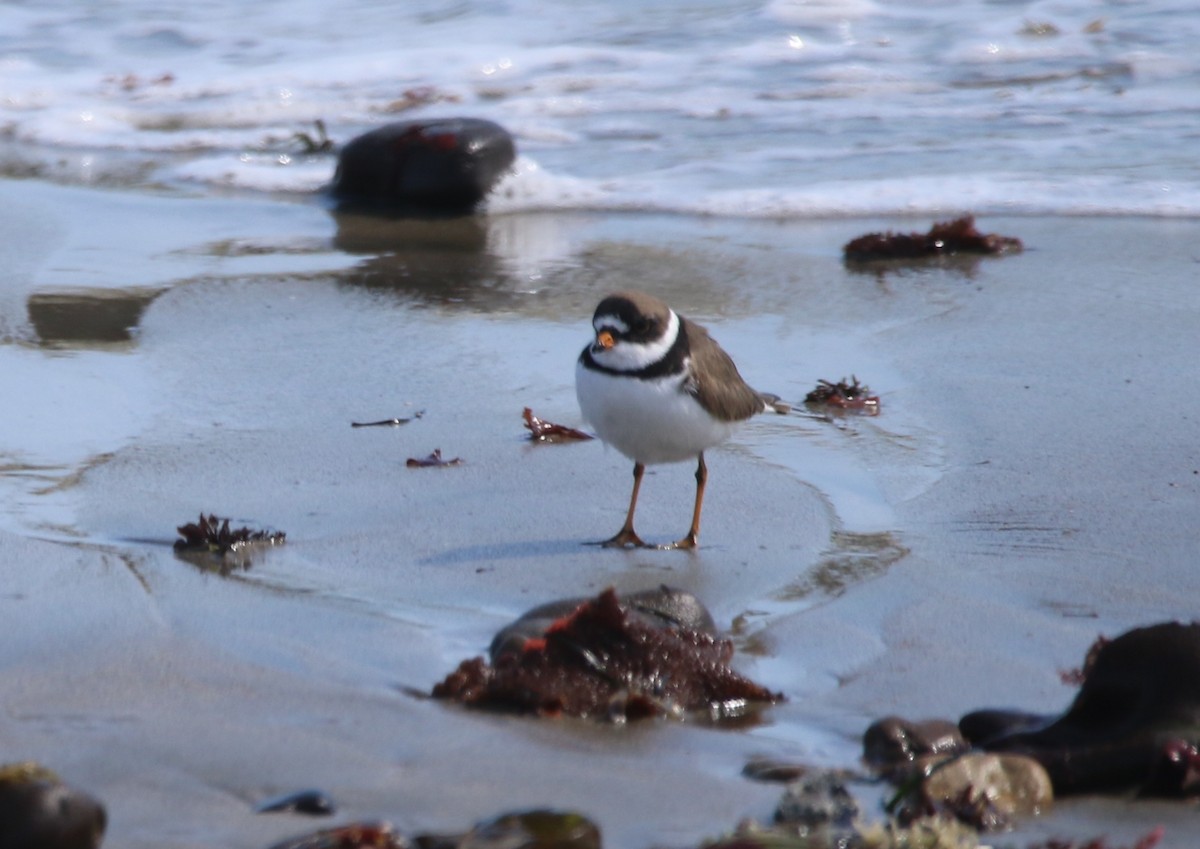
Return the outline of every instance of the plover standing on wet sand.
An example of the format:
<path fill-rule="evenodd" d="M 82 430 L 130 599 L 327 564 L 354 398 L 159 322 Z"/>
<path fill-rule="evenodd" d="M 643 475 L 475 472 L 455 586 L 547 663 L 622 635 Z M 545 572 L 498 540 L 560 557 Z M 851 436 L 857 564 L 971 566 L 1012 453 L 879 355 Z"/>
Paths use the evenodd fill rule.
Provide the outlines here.
<path fill-rule="evenodd" d="M 641 292 L 627 291 L 609 295 L 597 305 L 592 322 L 596 338 L 582 351 L 576 366 L 576 392 L 581 411 L 601 439 L 634 461 L 634 484 L 625 523 L 616 535 L 600 544 L 609 547 L 650 547 L 634 531 L 633 520 L 645 465 L 697 460 L 695 505 L 690 530 L 681 540 L 664 548 L 696 548 L 707 473 L 703 452 L 729 438 L 736 424 L 766 410 L 787 411 L 776 396 L 758 392 L 745 383 L 731 358 L 709 335 L 703 327 L 679 315 L 659 299 Z"/>

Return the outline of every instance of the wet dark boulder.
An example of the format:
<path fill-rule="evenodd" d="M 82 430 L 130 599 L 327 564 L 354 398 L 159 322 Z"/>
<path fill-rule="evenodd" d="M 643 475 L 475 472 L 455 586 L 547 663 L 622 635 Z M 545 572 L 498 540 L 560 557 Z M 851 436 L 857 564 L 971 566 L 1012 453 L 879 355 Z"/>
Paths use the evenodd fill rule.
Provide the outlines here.
<path fill-rule="evenodd" d="M 1052 782 L 1038 760 L 1023 755 L 1000 753 L 969 752 L 929 766 L 919 779 L 900 785 L 901 791 L 896 798 L 892 811 L 901 823 L 911 823 L 930 817 L 953 818 L 978 830 L 991 831 L 1009 827 L 1016 819 L 1038 815 L 1051 807 L 1053 800 Z"/>
<path fill-rule="evenodd" d="M 388 124 L 354 138 L 342 148 L 330 192 L 341 208 L 417 216 L 469 215 L 511 167 L 516 154 L 513 138 L 504 128 L 493 122 L 473 117 L 407 121 Z"/>
<path fill-rule="evenodd" d="M 693 597 L 665 589 L 642 599 L 642 607 L 622 601 L 611 588 L 594 598 L 536 609 L 517 622 L 518 630 L 505 629 L 493 643 L 491 665 L 480 657 L 464 661 L 433 689 L 433 697 L 457 701 L 469 707 L 549 716 L 574 716 L 620 722 L 654 716 L 681 718 L 703 714 L 714 721 L 752 717 L 756 709 L 784 698 L 736 673 L 729 665 L 734 651 L 733 644 L 703 630 L 712 620 Z"/>
<path fill-rule="evenodd" d="M 957 726 L 964 740 L 974 741 L 974 745 L 981 746 L 1008 736 L 1043 729 L 1055 720 L 1055 716 L 1001 708 L 976 710 L 964 715 L 959 721 Z"/>
<path fill-rule="evenodd" d="M 652 628 L 682 627 L 712 636 L 717 634 L 716 626 L 708 610 L 693 594 L 664 585 L 653 589 L 626 594 L 620 598 L 628 617 Z M 519 654 L 525 647 L 527 640 L 541 637 L 556 621 L 569 616 L 589 598 L 579 597 L 549 602 L 531 609 L 496 634 L 489 648 L 490 659 L 494 664 L 505 654 Z"/>
<path fill-rule="evenodd" d="M 1012 724 L 1005 729 L 1002 712 L 990 711 L 969 714 L 960 721 L 960 728 L 985 750 L 1024 753 L 1044 764 L 1058 793 L 1111 791 L 1135 788 L 1152 795 L 1200 797 L 1200 624 L 1168 622 L 1131 630 L 1111 640 L 1099 639 L 1085 661 L 1082 686 L 1069 708 L 1060 717 L 1037 724 L 1028 714 L 1011 713 Z"/>
<path fill-rule="evenodd" d="M 933 759 L 940 759 L 965 752 L 969 747 L 955 724 L 946 720 L 911 721 L 895 716 L 889 716 L 873 723 L 864 734 L 864 762 L 886 774 L 904 775 L 915 765 L 919 767 Z"/>
<path fill-rule="evenodd" d="M 1015 755 L 972 752 L 959 727 L 946 720 L 911 721 L 891 715 L 873 723 L 864 734 L 864 763 L 900 789 L 888 808 L 900 823 L 911 824 L 929 817 L 946 817 L 985 831 L 1006 827 L 1015 817 L 1037 814 L 1049 807 L 1053 798 L 1051 780 L 1036 759 Z"/>
<path fill-rule="evenodd" d="M 1131 630 L 1113 639 L 1098 638 L 1086 654 L 1081 669 L 1062 676 L 1081 685 L 1071 705 L 1058 717 L 1004 709 L 982 709 L 963 715 L 955 729 L 942 721 L 913 722 L 892 716 L 873 723 L 864 736 L 864 761 L 900 789 L 889 808 L 902 823 L 932 816 L 946 816 L 980 829 L 1003 827 L 1018 817 L 1045 811 L 1053 797 L 1085 793 L 1122 793 L 1132 790 L 1143 796 L 1200 799 L 1200 623 L 1167 622 Z"/>
<path fill-rule="evenodd" d="M 36 764 L 22 763 L 0 767 L 0 849 L 96 849 L 101 844 L 107 822 L 105 809 L 99 801 L 62 783 L 52 772 Z"/>

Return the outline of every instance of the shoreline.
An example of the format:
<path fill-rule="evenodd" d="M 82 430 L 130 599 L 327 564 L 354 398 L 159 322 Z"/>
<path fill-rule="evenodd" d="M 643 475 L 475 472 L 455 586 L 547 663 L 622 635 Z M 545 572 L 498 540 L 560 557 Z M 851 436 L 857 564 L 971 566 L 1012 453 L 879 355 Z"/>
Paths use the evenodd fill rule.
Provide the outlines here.
<path fill-rule="evenodd" d="M 1192 444 L 1200 399 L 1185 343 L 1198 316 L 1181 220 L 984 218 L 979 229 L 1023 238 L 1024 254 L 868 276 L 844 268 L 839 248 L 852 236 L 898 224 L 868 220 L 773 222 L 595 213 L 530 221 L 494 220 L 444 233 L 403 225 L 367 228 L 297 204 L 152 198 L 9 182 L 18 201 L 3 216 L 22 237 L 4 249 L 14 271 L 1 296 L 5 394 L 25 401 L 7 427 L 1 614 L 16 626 L 1 652 L 4 760 L 38 759 L 108 805 L 108 846 L 262 847 L 323 822 L 252 814 L 254 800 L 315 784 L 343 803 L 338 820 L 386 817 L 404 831 L 461 829 L 507 810 L 553 805 L 594 817 L 611 846 L 683 845 L 768 815 L 781 791 L 740 778 L 742 763 L 756 753 L 852 767 L 866 723 L 887 713 L 952 717 L 986 705 L 1058 711 L 1073 694 L 1059 679 L 1098 634 L 1192 614 L 1192 539 L 1200 463 Z M 597 293 L 637 280 L 707 325 L 751 382 L 796 400 L 817 381 L 855 374 L 882 396 L 881 416 L 831 423 L 800 415 L 755 421 L 712 457 L 701 552 L 598 552 L 579 543 L 615 529 L 627 498 L 628 464 L 599 445 L 532 446 L 522 440 L 521 407 L 568 425 L 578 424 L 570 373 Z M 623 730 L 480 716 L 404 696 L 402 688 L 427 689 L 522 610 L 552 599 L 663 582 L 696 592 L 726 629 L 739 621 L 737 668 L 790 698 L 759 727 L 738 732 L 659 724 Z M 127 343 L 38 338 L 26 311 L 33 293 L 116 288 L 155 289 Z M 196 570 L 170 553 L 172 530 L 202 510 L 286 531 L 289 541 L 229 580 Z M 1011 835 L 1136 838 L 1161 821 L 1173 846 L 1200 834 L 1184 806 L 1087 799 L 1067 802 Z M 674 538 L 686 523 L 692 477 L 686 465 L 655 468 L 643 490 L 638 519 L 647 538 Z M 405 470 L 404 460 L 439 448 L 466 461 L 460 469 Z M 420 410 L 423 418 L 399 428 L 353 430 L 348 423 Z M 1171 406 L 1147 416 L 1146 401 L 1168 375 Z M 824 564 L 849 564 L 842 585 L 812 583 Z"/>

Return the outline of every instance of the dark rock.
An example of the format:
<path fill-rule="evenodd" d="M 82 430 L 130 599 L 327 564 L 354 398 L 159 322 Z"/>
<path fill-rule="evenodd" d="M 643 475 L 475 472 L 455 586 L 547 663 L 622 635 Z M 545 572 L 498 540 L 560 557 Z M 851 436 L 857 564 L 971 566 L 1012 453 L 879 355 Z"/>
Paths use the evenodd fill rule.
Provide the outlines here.
<path fill-rule="evenodd" d="M 1049 773 L 1058 794 L 1137 788 L 1160 796 L 1200 795 L 1200 758 L 1193 755 L 1200 736 L 1200 623 L 1162 623 L 1130 631 L 1110 641 L 1099 642 L 1085 664 L 1083 684 L 1072 704 L 1060 718 L 1031 730 L 1028 715 L 1014 714 L 1015 724 L 1006 734 L 997 729 L 995 719 L 1005 715 L 994 711 L 983 724 L 991 738 L 979 742 L 988 750 L 1024 753 L 1038 760 Z M 978 712 L 963 718 L 965 727 L 981 725 Z"/>
<path fill-rule="evenodd" d="M 981 709 L 967 714 L 959 719 L 958 728 L 964 738 L 976 746 L 986 747 L 992 741 L 1015 734 L 1035 731 L 1047 727 L 1056 717 L 1013 710 L 999 709 Z"/>
<path fill-rule="evenodd" d="M 651 628 L 682 627 L 712 636 L 717 634 L 715 624 L 710 614 L 697 597 L 690 593 L 661 584 L 658 588 L 623 595 L 621 601 L 629 616 Z M 520 654 L 529 639 L 539 637 L 556 621 L 571 614 L 590 598 L 580 597 L 546 603 L 531 609 L 496 634 L 489 648 L 490 659 L 494 664 L 504 654 Z"/>
<path fill-rule="evenodd" d="M 407 215 L 468 215 L 510 168 L 516 156 L 514 140 L 506 130 L 491 121 L 471 118 L 451 118 L 435 120 L 398 122 L 377 128 L 350 141 L 342 149 L 330 192 L 342 207 L 371 208 Z"/>
<path fill-rule="evenodd" d="M 989 754 L 974 752 L 954 758 L 934 769 L 920 785 L 921 804 L 919 808 L 921 815 L 950 814 L 961 821 L 983 830 L 994 830 L 1008 826 L 1015 817 L 1037 815 L 1049 809 L 1053 800 L 1053 792 L 1049 776 L 1037 761 L 1025 756 L 1006 754 Z"/>
<path fill-rule="evenodd" d="M 1193 740 L 1171 739 L 1162 744 L 1156 754 L 1156 758 L 1149 777 L 1140 789 L 1140 793 L 1145 796 L 1188 798 L 1200 797 L 1200 745 Z"/>
<path fill-rule="evenodd" d="M 874 722 L 864 734 L 864 761 L 875 767 L 893 767 L 906 764 L 927 756 L 946 756 L 966 751 L 968 746 L 955 724 L 944 720 L 909 721 L 894 715 Z"/>
<path fill-rule="evenodd" d="M 602 843 L 600 829 L 581 814 L 548 810 L 532 810 L 505 814 L 477 826 L 462 839 L 458 849 L 601 849 Z"/>
<path fill-rule="evenodd" d="M 64 785 L 52 772 L 31 762 L 0 767 L 0 849 L 96 849 L 100 846 L 107 823 L 106 813 L 102 804 L 88 795 Z"/>
<path fill-rule="evenodd" d="M 514 635 L 501 640 L 493 666 L 478 658 L 465 661 L 432 690 L 434 697 L 456 700 L 468 706 L 555 716 L 563 715 L 622 721 L 660 715 L 682 717 L 686 712 L 705 711 L 716 720 L 750 715 L 756 706 L 782 700 L 782 695 L 771 692 L 733 671 L 728 665 L 733 656 L 733 644 L 691 627 L 663 624 L 679 617 L 695 620 L 700 612 L 691 604 L 650 604 L 648 611 L 622 604 L 611 588 L 522 640 Z"/>

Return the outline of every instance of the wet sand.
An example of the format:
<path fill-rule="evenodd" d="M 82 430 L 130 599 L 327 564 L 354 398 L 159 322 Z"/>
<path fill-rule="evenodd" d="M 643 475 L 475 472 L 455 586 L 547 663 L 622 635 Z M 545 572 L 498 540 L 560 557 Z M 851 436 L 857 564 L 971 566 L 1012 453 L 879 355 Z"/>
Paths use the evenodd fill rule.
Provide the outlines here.
<path fill-rule="evenodd" d="M 1024 239 L 1024 254 L 872 275 L 845 268 L 840 245 L 871 229 L 925 229 L 927 221 L 781 222 L 628 215 L 510 216 L 431 226 L 335 218 L 314 203 L 153 197 L 7 182 L 0 310 L 0 394 L 9 410 L 0 422 L 0 615 L 9 626 L 0 654 L 0 743 L 4 760 L 37 758 L 108 804 L 110 847 L 259 847 L 323 823 L 286 815 L 254 816 L 252 802 L 286 790 L 318 785 L 342 803 L 339 819 L 387 817 L 404 830 L 456 830 L 511 808 L 574 808 L 597 820 L 610 847 L 690 844 L 769 813 L 781 790 L 741 779 L 741 765 L 755 754 L 852 767 L 867 723 L 884 714 L 952 717 L 984 705 L 1058 711 L 1072 698 L 1058 672 L 1078 666 L 1093 637 L 1164 619 L 1192 619 L 1200 580 L 1191 556 L 1200 504 L 1194 222 L 1144 219 L 981 218 L 980 228 Z M 580 545 L 613 533 L 626 508 L 631 464 L 598 443 L 537 447 L 524 440 L 520 409 L 578 426 L 572 371 L 596 299 L 630 284 L 653 290 L 711 328 L 753 384 L 797 401 L 819 380 L 855 374 L 883 397 L 879 418 L 760 417 L 709 457 L 709 490 L 699 552 L 613 552 Z M 737 636 L 739 670 L 790 698 L 755 727 L 728 732 L 671 723 L 618 728 L 484 716 L 416 698 L 523 609 L 554 598 L 666 582 L 694 591 Z M 1015 836 L 1111 834 L 1114 844 L 1164 823 L 1167 846 L 1191 846 L 1200 835 L 1191 807 L 1107 799 L 1065 803 Z M 174 528 L 205 510 L 288 533 L 288 543 L 227 576 L 201 571 L 171 552 Z M 656 542 L 677 538 L 690 518 L 691 467 L 657 467 L 644 483 L 638 531 Z M 409 470 L 404 461 L 436 449 L 465 460 L 461 468 Z M 350 423 L 417 413 L 423 416 L 399 428 L 351 428 Z"/>

